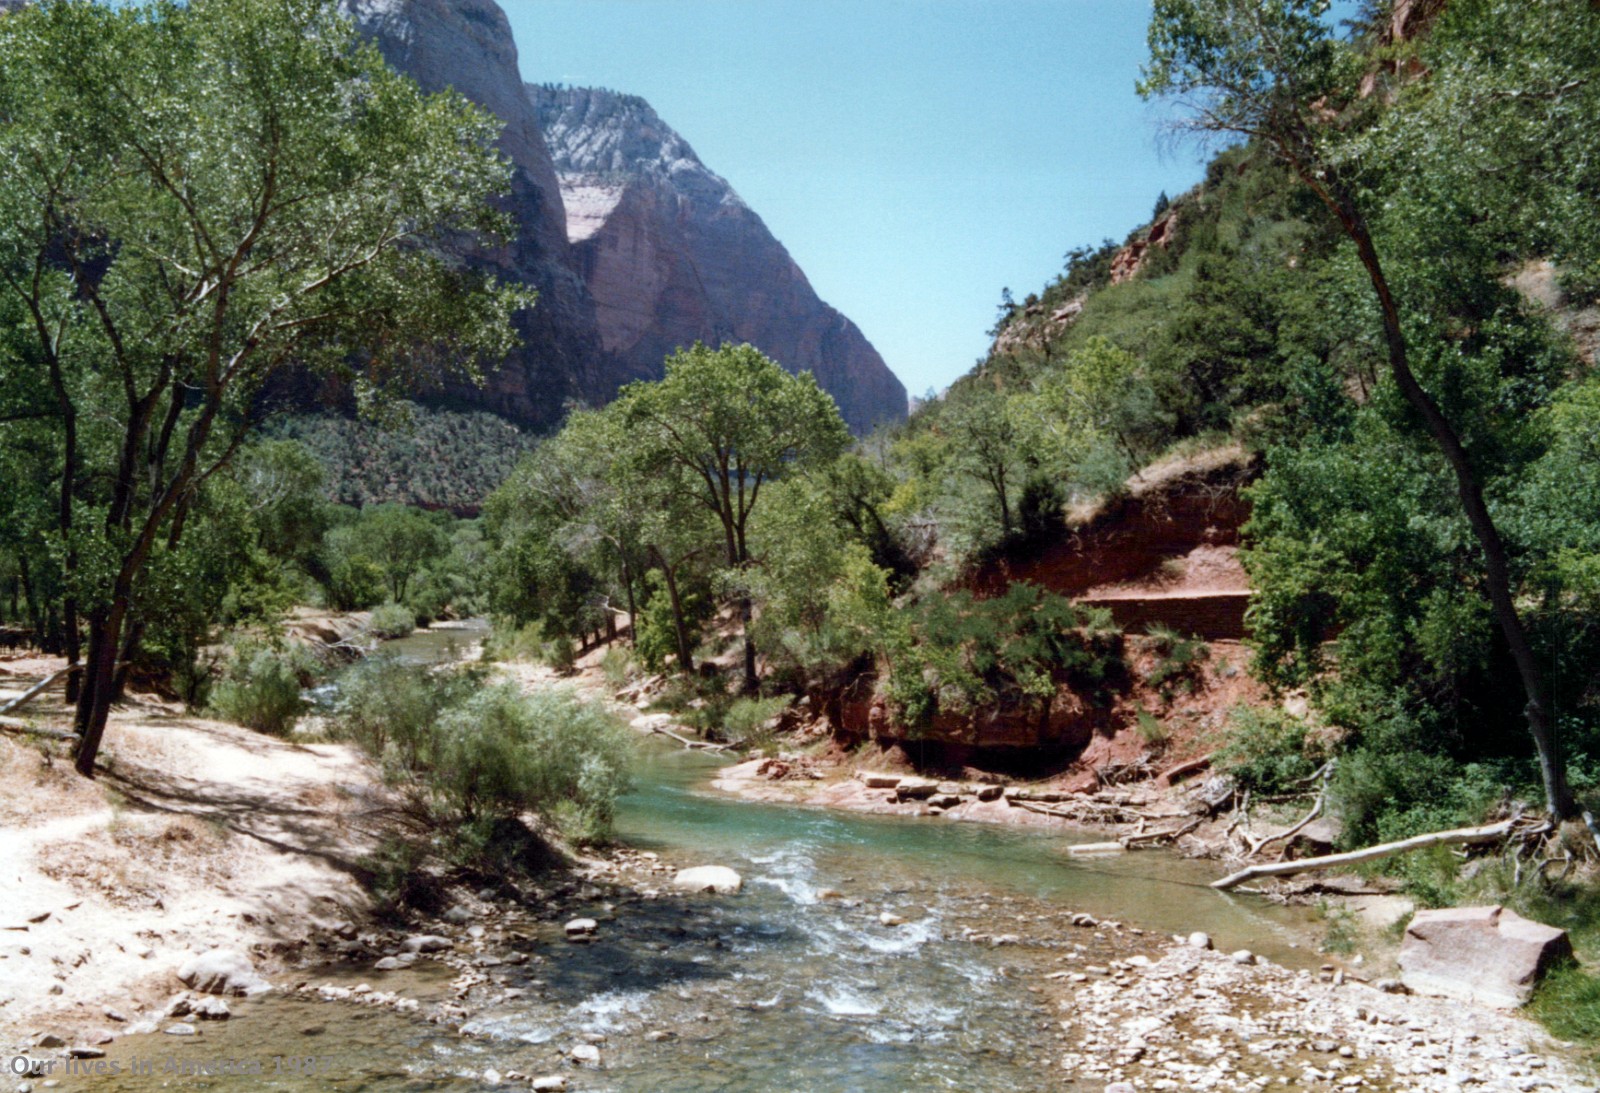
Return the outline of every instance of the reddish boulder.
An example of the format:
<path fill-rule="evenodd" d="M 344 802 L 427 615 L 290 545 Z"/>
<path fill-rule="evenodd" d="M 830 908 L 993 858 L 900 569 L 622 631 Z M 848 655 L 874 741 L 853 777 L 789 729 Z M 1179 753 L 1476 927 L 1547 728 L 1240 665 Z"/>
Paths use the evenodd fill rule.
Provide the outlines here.
<path fill-rule="evenodd" d="M 1538 980 L 1553 965 L 1572 958 L 1571 943 L 1565 931 L 1533 922 L 1499 906 L 1418 910 L 1407 929 L 1399 957 L 1403 984 L 1415 992 L 1508 1008 L 1523 1005 L 1529 998 Z"/>

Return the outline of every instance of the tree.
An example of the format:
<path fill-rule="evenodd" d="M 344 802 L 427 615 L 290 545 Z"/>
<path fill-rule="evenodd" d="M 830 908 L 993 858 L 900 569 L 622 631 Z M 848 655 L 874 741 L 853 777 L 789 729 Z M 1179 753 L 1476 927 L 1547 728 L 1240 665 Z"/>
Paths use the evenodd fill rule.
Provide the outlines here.
<path fill-rule="evenodd" d="M 200 0 L 104 6 L 81 0 L 56 0 L 0 17 L 0 292 L 26 323 L 26 348 L 12 348 L 5 372 L 42 380 L 52 402 L 60 472 L 56 529 L 63 564 L 69 643 L 83 612 L 89 639 L 76 715 L 78 771 L 91 775 L 114 691 L 115 665 L 128 657 L 144 581 L 158 555 L 179 548 L 191 509 L 206 481 L 227 465 L 256 422 L 254 398 L 270 375 L 292 365 L 353 380 L 365 400 L 397 386 L 424 363 L 469 372 L 510 345 L 509 312 L 526 301 L 444 261 L 433 242 L 501 227 L 486 198 L 507 188 L 508 168 L 493 149 L 498 124 L 454 94 L 428 96 L 386 66 L 327 0 Z"/>
<path fill-rule="evenodd" d="M 832 399 L 807 371 L 793 376 L 750 345 L 726 345 L 714 350 L 698 343 L 667 358 L 665 377 L 659 382 L 629 384 L 619 396 L 617 411 L 627 430 L 629 461 L 635 475 L 661 475 L 677 496 L 710 514 L 720 528 L 725 562 L 735 583 L 752 560 L 747 534 L 765 485 L 793 470 L 826 464 L 846 449 L 851 437 Z M 748 593 L 738 596 L 744 631 L 745 688 L 752 691 L 757 685 L 755 649 L 751 635 L 752 607 Z"/>
<path fill-rule="evenodd" d="M 1241 134 L 1271 149 L 1329 210 L 1354 250 L 1377 305 L 1389 375 L 1451 472 L 1459 502 L 1483 560 L 1483 588 L 1524 690 L 1526 724 L 1537 750 L 1548 810 L 1559 819 L 1575 813 L 1547 680 L 1518 606 L 1511 556 L 1484 494 L 1484 455 L 1469 448 L 1458 420 L 1454 422 L 1412 367 L 1419 339 L 1431 336 L 1425 324 L 1409 322 L 1373 225 L 1380 206 L 1371 164 L 1382 145 L 1363 142 L 1386 98 L 1362 93 L 1364 61 L 1336 43 L 1327 21 L 1328 0 L 1157 0 L 1149 32 L 1150 59 L 1139 87 L 1142 95 L 1180 97 L 1191 112 L 1189 125 L 1198 131 Z M 1525 188 L 1547 212 L 1586 190 L 1592 208 L 1593 178 L 1575 179 L 1561 156 L 1539 148 L 1524 115 L 1530 102 L 1555 102 L 1574 130 L 1589 131 L 1593 104 L 1594 50 L 1560 43 L 1595 41 L 1596 14 L 1582 3 L 1551 0 L 1531 5 L 1478 0 L 1452 6 L 1448 17 L 1475 24 L 1481 65 L 1460 67 L 1453 80 L 1430 85 L 1421 114 L 1444 107 L 1449 124 L 1410 134 L 1426 143 L 1427 158 L 1411 161 L 1436 173 L 1407 173 L 1407 185 L 1450 185 L 1436 170 L 1453 161 L 1456 174 L 1515 172 L 1529 176 Z M 1507 38 L 1532 37 L 1526 25 L 1542 27 L 1547 46 L 1569 63 L 1555 66 L 1532 50 L 1524 62 L 1504 62 Z M 1464 220 L 1462 205 L 1472 204 L 1468 186 L 1458 185 L 1450 192 L 1451 220 Z M 1402 127 L 1413 106 L 1403 93 L 1386 123 Z M 1430 226 L 1414 221 L 1400 227 L 1426 240 Z M 1462 102 L 1470 104 L 1477 118 L 1463 117 Z M 1495 208 L 1478 208 L 1478 216 L 1499 215 Z M 1450 254 L 1424 242 L 1418 250 Z M 1541 142 L 1558 135 L 1545 129 Z"/>

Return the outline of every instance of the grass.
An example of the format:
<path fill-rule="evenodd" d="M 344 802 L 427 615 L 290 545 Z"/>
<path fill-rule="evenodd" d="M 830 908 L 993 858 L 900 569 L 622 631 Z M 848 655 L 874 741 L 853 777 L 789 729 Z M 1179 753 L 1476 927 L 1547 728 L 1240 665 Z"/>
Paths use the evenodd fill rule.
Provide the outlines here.
<path fill-rule="evenodd" d="M 1141 709 L 1137 715 L 1137 728 L 1140 736 L 1147 744 L 1158 745 L 1165 743 L 1168 738 L 1167 729 L 1163 722 L 1152 714 Z"/>

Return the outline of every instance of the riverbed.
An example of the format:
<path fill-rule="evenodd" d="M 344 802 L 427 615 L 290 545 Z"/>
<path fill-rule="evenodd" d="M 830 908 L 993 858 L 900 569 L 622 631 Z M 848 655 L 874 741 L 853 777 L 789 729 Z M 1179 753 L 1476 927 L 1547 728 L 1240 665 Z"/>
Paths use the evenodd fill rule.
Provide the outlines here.
<path fill-rule="evenodd" d="M 199 1024 L 197 1037 L 153 1035 L 119 1038 L 104 1061 L 122 1073 L 93 1080 L 96 1088 L 148 1089 L 174 1079 L 206 1085 L 248 1080 L 255 1088 L 401 1090 L 482 1086 L 484 1072 L 569 1073 L 575 1090 L 846 1089 L 854 1090 L 1071 1088 L 1039 1077 L 1058 1044 L 1055 1016 L 1024 988 L 1075 959 L 1116 959 L 1118 939 L 1071 925 L 1074 913 L 1126 920 L 1129 926 L 1166 933 L 1206 930 L 1222 948 L 1246 947 L 1281 961 L 1305 964 L 1312 924 L 1303 912 L 1207 891 L 1203 868 L 1156 852 L 1102 861 L 1069 859 L 1061 835 L 934 821 L 847 815 L 730 800 L 705 788 L 719 760 L 642 739 L 637 790 L 621 803 L 620 841 L 669 862 L 729 864 L 746 878 L 738 896 L 683 896 L 591 886 L 559 910 L 599 919 L 598 941 L 569 945 L 538 907 L 494 919 L 479 948 L 503 954 L 513 933 L 530 956 L 524 965 L 496 965 L 475 996 L 462 1034 L 382 1007 L 357 1007 L 286 992 L 235 1005 L 235 1020 Z M 395 990 L 427 1007 L 455 997 L 456 972 L 425 960 L 409 971 L 383 973 L 361 964 L 307 972 L 312 984 Z M 193 1077 L 180 1072 L 230 1060 L 265 1061 L 261 1075 Z M 565 1060 L 575 1045 L 596 1040 L 602 1067 L 575 1070 Z M 139 1061 L 153 1061 L 151 1076 L 131 1076 Z"/>

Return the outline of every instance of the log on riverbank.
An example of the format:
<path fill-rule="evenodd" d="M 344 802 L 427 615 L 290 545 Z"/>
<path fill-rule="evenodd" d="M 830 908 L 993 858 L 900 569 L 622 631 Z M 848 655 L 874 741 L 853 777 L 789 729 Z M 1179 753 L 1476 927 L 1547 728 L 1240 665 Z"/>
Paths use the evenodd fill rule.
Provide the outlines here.
<path fill-rule="evenodd" d="M 1447 844 L 1475 844 L 1495 841 L 1508 835 L 1517 822 L 1514 818 L 1489 825 L 1430 833 L 1395 842 L 1377 845 L 1359 850 L 1288 862 L 1254 865 L 1238 871 L 1212 883 L 1211 888 L 1227 890 L 1254 879 L 1336 868 L 1389 857 L 1412 850 Z"/>

